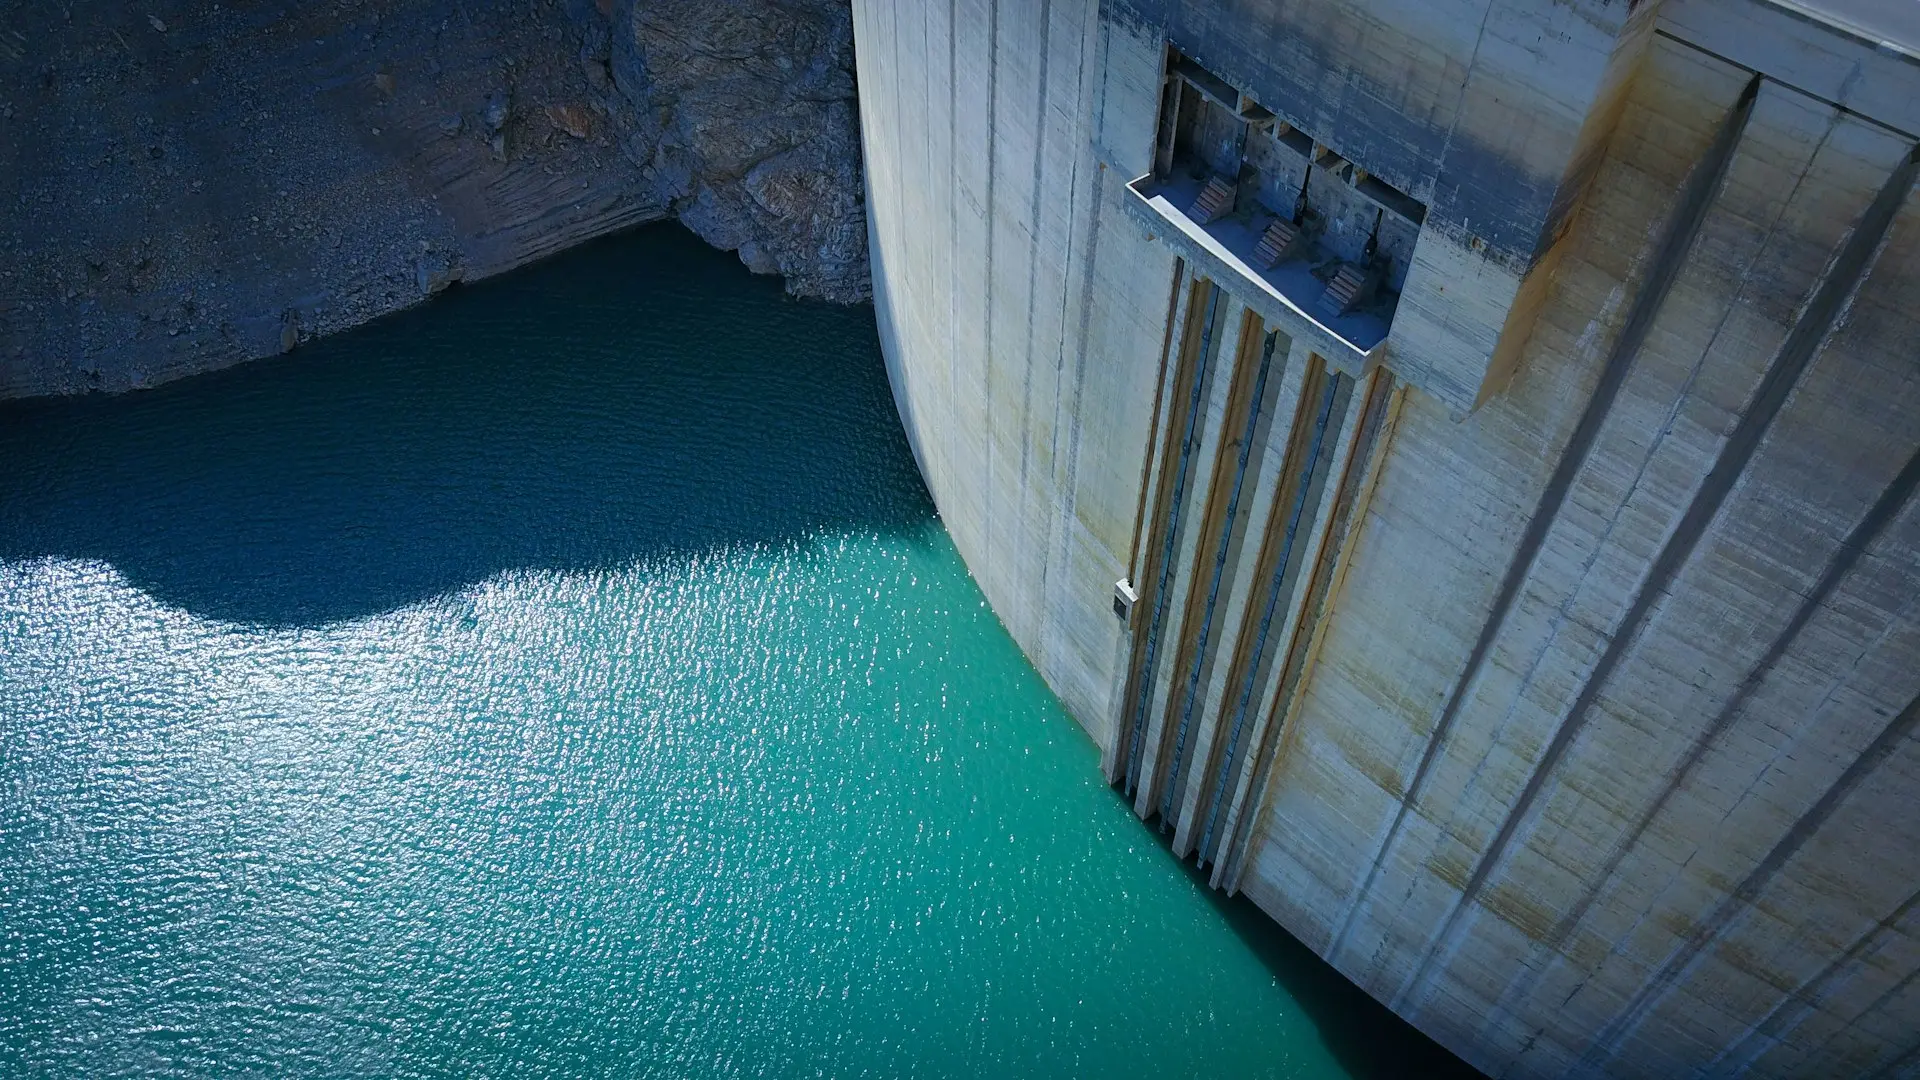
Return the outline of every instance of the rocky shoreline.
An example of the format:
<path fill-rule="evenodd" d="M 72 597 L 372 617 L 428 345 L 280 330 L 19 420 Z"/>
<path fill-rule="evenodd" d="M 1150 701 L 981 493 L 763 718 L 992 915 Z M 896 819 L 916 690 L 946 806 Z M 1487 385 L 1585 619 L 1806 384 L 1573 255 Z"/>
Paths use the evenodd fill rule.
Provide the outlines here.
<path fill-rule="evenodd" d="M 64 6 L 37 5 L 0 20 L 0 397 L 130 390 L 276 353 L 421 301 L 451 284 L 490 276 L 618 229 L 673 217 L 759 272 L 783 275 L 792 294 L 850 303 L 869 297 L 849 6 L 842 0 L 555 0 L 470 4 L 417 0 L 235 6 L 196 0 L 137 7 L 82 0 Z"/>

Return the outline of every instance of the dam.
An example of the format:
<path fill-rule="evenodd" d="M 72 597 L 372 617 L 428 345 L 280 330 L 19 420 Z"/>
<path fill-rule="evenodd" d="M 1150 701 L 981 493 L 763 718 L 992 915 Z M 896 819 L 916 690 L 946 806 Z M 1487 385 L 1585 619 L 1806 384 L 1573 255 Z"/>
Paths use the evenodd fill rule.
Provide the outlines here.
<path fill-rule="evenodd" d="M 754 1071 L 1429 1076 L 1466 1063 L 1492 1077 L 1920 1077 L 1920 304 L 1920 20 L 1899 0 L 359 0 L 329 5 L 71 2 L 0 19 L 0 399 L 0 439 L 0 1057 L 32 1074 L 287 1071 L 422 1074 Z M 776 287 L 658 231 L 485 283 L 592 238 L 672 218 Z"/>
<path fill-rule="evenodd" d="M 1379 1000 L 1492 1076 L 1920 1076 L 1920 330 L 1920 206 L 1914 201 L 1920 29 L 1906 5 L 1740 0 L 1401 3 L 1394 0 L 854 0 L 874 301 L 899 411 L 947 530 L 996 612 L 1102 753 L 1104 776 L 1221 890 L 1244 895 Z"/>

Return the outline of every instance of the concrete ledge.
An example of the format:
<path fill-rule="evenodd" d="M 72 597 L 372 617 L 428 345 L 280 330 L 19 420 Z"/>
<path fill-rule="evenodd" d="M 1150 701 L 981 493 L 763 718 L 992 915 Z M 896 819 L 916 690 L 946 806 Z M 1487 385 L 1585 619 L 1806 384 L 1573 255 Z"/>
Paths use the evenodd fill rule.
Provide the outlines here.
<path fill-rule="evenodd" d="M 1160 188 L 1151 175 L 1137 178 L 1127 186 L 1132 197 L 1124 201 L 1129 213 L 1149 230 L 1150 237 L 1162 240 L 1196 267 L 1201 276 L 1212 278 L 1267 321 L 1322 356 L 1333 369 L 1356 375 L 1385 356 L 1387 327 L 1378 317 L 1351 314 L 1334 320 L 1332 327 L 1300 306 L 1317 298 L 1296 295 L 1303 286 L 1287 274 L 1291 271 L 1315 281 L 1303 267 L 1282 267 L 1270 274 L 1259 271 L 1244 258 L 1259 241 L 1255 236 L 1240 244 L 1230 244 L 1188 217 Z"/>

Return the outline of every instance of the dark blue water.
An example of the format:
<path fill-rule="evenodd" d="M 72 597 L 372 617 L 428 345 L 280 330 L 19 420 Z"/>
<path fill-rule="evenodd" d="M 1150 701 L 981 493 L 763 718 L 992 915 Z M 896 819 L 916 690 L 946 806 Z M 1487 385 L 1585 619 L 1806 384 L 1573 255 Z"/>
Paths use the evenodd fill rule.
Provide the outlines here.
<path fill-rule="evenodd" d="M 610 241 L 282 358 L 129 396 L 0 405 L 0 1075 L 592 1076 L 1190 1074 L 1307 1077 L 1430 1075 L 1459 1067 L 1248 908 L 1205 890 L 1099 781 L 1094 749 L 1029 668 L 974 589 L 919 484 L 889 400 L 868 310 L 798 304 L 672 227 Z"/>

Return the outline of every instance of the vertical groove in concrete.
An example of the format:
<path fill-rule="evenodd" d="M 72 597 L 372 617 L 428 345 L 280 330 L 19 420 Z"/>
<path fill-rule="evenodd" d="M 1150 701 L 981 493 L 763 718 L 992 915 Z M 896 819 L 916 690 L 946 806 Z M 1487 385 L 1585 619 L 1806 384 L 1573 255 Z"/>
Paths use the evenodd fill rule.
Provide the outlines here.
<path fill-rule="evenodd" d="M 1154 443 L 1152 433 L 1162 429 L 1161 411 L 1163 407 L 1168 369 L 1171 359 L 1172 342 L 1181 286 L 1185 271 L 1185 260 L 1176 256 L 1171 280 L 1159 370 L 1155 385 L 1154 398 L 1149 415 L 1150 421 L 1149 436 L 1144 442 L 1143 457 L 1140 473 L 1138 498 L 1132 538 L 1126 569 L 1129 575 L 1139 575 L 1138 559 L 1142 548 L 1142 533 L 1150 491 L 1149 479 L 1154 455 Z"/>
<path fill-rule="evenodd" d="M 1597 899 L 1602 889 L 1613 879 L 1626 855 L 1635 847 L 1673 796 L 1685 788 L 1707 754 L 1724 736 L 1815 615 L 1882 532 L 1895 519 L 1920 485 L 1920 451 L 1915 452 L 1873 505 L 1842 542 L 1821 575 L 1759 661 L 1751 669 L 1711 723 L 1697 736 L 1680 762 L 1667 777 L 1658 796 L 1641 810 L 1632 827 L 1616 841 L 1599 870 L 1589 879 L 1579 899 L 1556 922 L 1540 948 L 1547 954 L 1561 950 Z M 1516 981 L 1516 995 L 1524 995 L 1534 980 L 1526 976 Z"/>
<path fill-rule="evenodd" d="M 949 187 L 947 211 L 947 244 L 945 249 L 950 255 L 961 250 L 958 217 L 960 182 L 955 164 L 958 159 L 955 151 L 959 144 L 959 69 L 957 65 L 959 34 L 957 27 L 957 0 L 948 0 L 947 13 L 947 144 L 946 151 L 947 175 L 943 178 Z M 958 355 L 956 332 L 959 321 L 959 289 L 954 287 L 952 270 L 949 264 L 946 294 L 946 347 L 949 358 Z M 945 375 L 949 383 L 947 400 L 955 399 L 951 385 L 953 364 L 948 364 Z M 896 397 L 908 396 L 896 393 Z"/>
<path fill-rule="evenodd" d="M 1164 548 L 1171 493 L 1171 463 L 1176 458 L 1180 428 L 1170 415 L 1187 397 L 1195 371 L 1191 361 L 1197 329 L 1194 319 L 1210 289 L 1209 283 L 1190 272 L 1175 278 L 1175 311 L 1168 335 L 1170 352 L 1165 357 L 1161 387 L 1167 392 L 1163 416 L 1158 410 L 1148 436 L 1142 497 L 1153 509 L 1142 521 L 1141 560 L 1135 571 L 1136 600 L 1127 638 L 1128 658 L 1119 712 L 1114 715 L 1109 745 L 1103 753 L 1103 772 L 1109 784 L 1122 782 L 1129 761 L 1135 697 L 1150 674 L 1145 666 L 1145 647 L 1152 614 L 1160 603 L 1160 555 Z"/>
<path fill-rule="evenodd" d="M 1210 427 L 1200 431 L 1194 488 L 1188 499 L 1192 516 L 1179 550 L 1180 577 L 1176 580 L 1172 611 L 1178 611 L 1178 632 L 1157 680 L 1165 680 L 1165 696 L 1150 700 L 1136 813 L 1144 819 L 1158 814 L 1166 785 L 1175 727 L 1185 699 L 1186 671 L 1206 669 L 1206 597 L 1213 560 L 1209 555 L 1226 532 L 1223 524 L 1228 501 L 1226 488 L 1233 476 L 1230 460 L 1242 433 L 1237 425 L 1245 406 L 1260 319 L 1248 308 L 1221 313 L 1220 338 L 1212 345 L 1212 357 L 1219 370 L 1210 374 L 1213 384 L 1202 410 Z"/>
<path fill-rule="evenodd" d="M 1262 328 L 1257 315 L 1248 312 L 1249 328 L 1263 334 L 1258 366 L 1250 393 L 1250 400 L 1238 430 L 1238 451 L 1210 572 L 1200 629 L 1182 697 L 1183 702 L 1160 804 L 1163 825 L 1171 824 L 1172 811 L 1186 788 L 1182 770 L 1190 725 L 1200 692 L 1201 677 L 1208 665 L 1203 661 L 1209 647 L 1220 586 L 1232 546 L 1234 529 L 1239 513 L 1248 464 L 1271 369 L 1276 335 Z"/>
<path fill-rule="evenodd" d="M 1209 549 L 1218 532 L 1225 500 L 1220 495 L 1230 468 L 1232 426 L 1245 396 L 1248 359 L 1241 340 L 1250 313 L 1231 293 L 1224 290 L 1203 360 L 1208 366 L 1206 391 L 1191 451 L 1192 460 L 1183 494 L 1182 520 L 1169 599 L 1169 621 L 1160 639 L 1160 655 L 1144 722 L 1134 802 L 1135 813 L 1144 820 L 1156 816 L 1184 672 L 1195 660 Z"/>
<path fill-rule="evenodd" d="M 1231 854 L 1248 794 L 1263 778 L 1261 748 L 1268 745 L 1266 734 L 1284 709 L 1279 694 L 1302 625 L 1309 618 L 1312 583 L 1311 551 L 1315 525 L 1324 526 L 1329 514 L 1326 495 L 1333 485 L 1332 475 L 1342 432 L 1347 429 L 1354 380 L 1348 375 L 1326 370 L 1324 391 L 1326 403 L 1324 423 L 1314 430 L 1315 449 L 1297 482 L 1304 486 L 1305 513 L 1300 523 L 1305 530 L 1306 545 L 1294 549 L 1286 585 L 1282 585 L 1281 634 L 1274 640 L 1267 666 L 1254 686 L 1256 705 L 1249 710 L 1245 749 L 1239 751 L 1230 786 L 1220 793 L 1223 817 L 1215 844 L 1214 869 L 1209 882 L 1216 887 L 1225 887 L 1225 852 Z"/>
<path fill-rule="evenodd" d="M 1258 748 L 1251 761 L 1237 807 L 1229 808 L 1225 853 L 1216 864 L 1214 880 L 1231 895 L 1237 893 L 1251 853 L 1258 849 L 1262 817 L 1275 784 L 1274 777 L 1292 734 L 1297 707 L 1304 698 L 1329 612 L 1334 605 L 1356 519 L 1364 514 L 1374 463 L 1381 448 L 1394 395 L 1394 380 L 1388 372 L 1377 369 L 1356 386 L 1353 377 L 1341 376 L 1341 416 L 1353 418 L 1342 425 L 1350 431 L 1342 459 L 1338 446 L 1329 466 L 1330 501 L 1319 524 L 1320 540 L 1305 571 L 1301 601 L 1284 654 L 1268 719 L 1258 734 Z M 1347 401 L 1356 390 L 1361 396 L 1357 407 Z"/>
<path fill-rule="evenodd" d="M 1198 848 L 1201 866 L 1216 860 L 1214 837 L 1218 820 L 1238 782 L 1243 758 L 1240 745 L 1257 690 L 1270 661 L 1268 640 L 1284 599 L 1291 595 L 1296 576 L 1293 554 L 1301 523 L 1310 515 L 1309 496 L 1319 490 L 1312 481 L 1320 463 L 1336 398 L 1337 379 L 1328 374 L 1323 360 L 1316 355 L 1310 357 L 1288 449 L 1281 468 L 1282 482 L 1290 486 L 1270 518 L 1260 564 L 1270 581 L 1255 633 L 1241 635 L 1245 657 L 1237 658 L 1233 681 L 1241 688 L 1226 726 L 1227 739 L 1213 782 L 1204 796 L 1206 824 Z"/>
<path fill-rule="evenodd" d="M 1237 892 L 1282 745 L 1294 703 L 1304 685 L 1323 618 L 1332 602 L 1334 576 L 1360 504 L 1361 488 L 1370 471 L 1392 397 L 1392 378 L 1378 369 L 1366 381 L 1352 448 L 1333 492 L 1333 507 L 1287 652 L 1272 715 L 1262 733 L 1239 816 L 1230 823 L 1226 854 L 1217 867 L 1229 893 Z M 1343 393 L 1352 393 L 1353 380 L 1342 375 Z"/>
<path fill-rule="evenodd" d="M 1078 248 L 1078 307 L 1073 346 L 1073 407 L 1062 410 L 1061 425 L 1067 429 L 1069 444 L 1065 482 L 1065 521 L 1076 520 L 1079 501 L 1083 426 L 1066 418 L 1080 416 L 1087 389 L 1086 373 L 1097 276 L 1095 269 L 1101 246 L 1102 215 L 1098 209 L 1106 192 L 1107 170 L 1098 167 L 1086 170 L 1086 202 L 1078 208 L 1086 222 L 1083 244 Z M 1079 76 L 1079 118 L 1082 125 L 1090 125 L 1096 97 L 1087 91 L 1091 70 L 1096 70 L 1089 58 L 1101 51 L 1104 35 L 1090 35 L 1083 48 Z M 1169 297 L 1169 334 L 1183 259 L 1176 257 Z M 1092 165 L 1091 160 L 1076 154 L 1074 168 L 1074 199 L 1080 198 L 1082 165 Z M 1071 559 L 1072 528 L 1062 529 L 1063 559 Z M 1061 317 L 1063 328 L 1068 322 L 1068 294 L 1063 289 Z M 1132 558 L 1137 552 L 1130 552 L 1126 573 L 1132 575 Z M 1150 447 L 1152 439 L 1150 427 L 1144 443 Z M 1156 380 L 1156 400 L 1163 384 Z M 1137 522 L 1134 543 L 1139 543 Z"/>
<path fill-rule="evenodd" d="M 1031 235 L 1037 239 L 1043 235 L 1042 195 L 1045 171 L 1046 113 L 1050 68 L 1051 0 L 1039 0 L 1038 74 L 1034 110 L 1034 149 L 1029 201 Z M 1033 411 L 1033 383 L 1035 371 L 1035 311 L 1038 292 L 1041 243 L 1028 244 L 1027 263 L 1026 311 L 1022 320 L 1025 332 L 1024 359 L 1021 365 L 1021 414 L 1023 428 L 1030 428 Z M 1046 596 L 1052 565 L 1046 545 L 1035 545 L 1039 548 L 1037 559 L 1030 550 L 1021 554 L 1029 561 L 1038 565 L 1038 593 Z M 1030 435 L 1020 440 L 1019 481 L 1021 491 L 1031 490 L 1030 478 L 1034 441 Z M 1029 659 L 1044 670 L 1047 661 L 1044 653 L 1037 650 Z M 1024 504 L 1019 509 L 1019 516 L 1025 519 L 1030 509 Z M 1025 536 L 1028 531 L 1023 525 L 1021 532 Z"/>
<path fill-rule="evenodd" d="M 983 231 L 984 259 L 982 280 L 982 339 L 986 347 L 981 350 L 982 390 L 986 427 L 989 432 L 994 428 L 994 326 L 995 236 L 994 219 L 997 213 L 996 190 L 996 172 L 999 147 L 997 102 L 1000 83 L 998 65 L 999 0 L 986 0 L 989 15 L 987 28 L 986 167 Z M 984 561 L 991 558 L 997 546 L 990 541 L 995 534 L 994 503 L 988 500 L 981 502 L 980 534 L 989 540 L 982 548 Z M 983 441 L 986 473 L 994 475 L 996 443 L 990 434 Z M 993 571 L 989 563 L 981 569 L 991 578 Z"/>
<path fill-rule="evenodd" d="M 1101 246 L 1101 215 L 1097 210 L 1106 191 L 1107 172 L 1082 154 L 1073 157 L 1068 233 L 1070 241 L 1064 268 L 1067 279 L 1061 291 L 1059 365 L 1070 393 L 1059 394 L 1055 404 L 1055 452 L 1062 431 L 1067 444 L 1059 490 L 1063 492 L 1060 515 L 1049 525 L 1056 537 L 1057 557 L 1067 571 L 1062 593 L 1074 589 L 1078 531 L 1075 524 L 1080 520 L 1081 470 L 1085 427 L 1077 421 L 1086 402 L 1089 330 L 1095 292 L 1095 269 Z M 1090 124 L 1094 95 L 1088 91 L 1090 71 L 1102 40 L 1101 35 L 1086 35 L 1082 40 L 1075 84 L 1076 120 L 1082 131 Z M 1105 716 L 1111 708 L 1104 702 L 1096 715 Z M 1069 342 L 1066 327 L 1071 323 L 1075 327 Z M 1142 442 L 1151 443 L 1151 427 Z M 1085 222 L 1076 234 L 1074 222 Z M 1043 673 L 1043 677 L 1055 678 L 1054 673 Z M 1130 562 L 1124 573 L 1131 575 Z"/>
<path fill-rule="evenodd" d="M 1684 942 L 1599 1033 L 1579 1060 L 1581 1068 L 1590 1070 L 1612 1056 L 1650 1010 L 1695 965 L 1706 950 L 1738 915 L 1750 907 L 1779 871 L 1859 785 L 1920 726 L 1920 697 L 1914 699 L 1882 728 L 1879 734 L 1773 847 L 1761 861 L 1687 936 Z"/>
<path fill-rule="evenodd" d="M 1197 347 L 1190 358 L 1183 357 L 1183 375 L 1191 380 L 1182 435 L 1179 442 L 1169 502 L 1165 540 L 1157 568 L 1153 614 L 1144 645 L 1144 658 L 1139 687 L 1133 703 L 1125 779 L 1127 795 L 1133 796 L 1138 785 L 1148 707 L 1152 691 L 1160 631 L 1171 604 L 1170 577 L 1175 568 L 1186 490 L 1205 404 L 1212 341 L 1219 316 L 1218 306 L 1222 290 L 1206 281 L 1207 299 Z"/>
<path fill-rule="evenodd" d="M 1596 386 L 1533 512 L 1496 595 L 1492 608 L 1444 705 L 1387 830 L 1375 850 L 1365 877 L 1350 902 L 1328 949 L 1327 958 L 1336 964 L 1413 806 L 1417 803 L 1427 778 L 1543 545 L 1644 341 L 1691 248 L 1721 186 L 1758 94 L 1761 79 L 1756 73 L 1728 114 L 1708 151 L 1685 184 L 1623 326 L 1610 351 Z"/>
<path fill-rule="evenodd" d="M 1785 341 L 1680 521 L 1657 555 L 1599 659 L 1488 846 L 1483 850 L 1460 896 L 1394 1005 L 1403 1009 L 1421 991 L 1436 959 L 1500 862 L 1543 787 L 1590 716 L 1601 692 L 1636 640 L 1654 608 L 1667 591 L 1756 452 L 1765 434 L 1866 272 L 1914 181 L 1916 158 L 1911 152 L 1870 204 Z"/>

